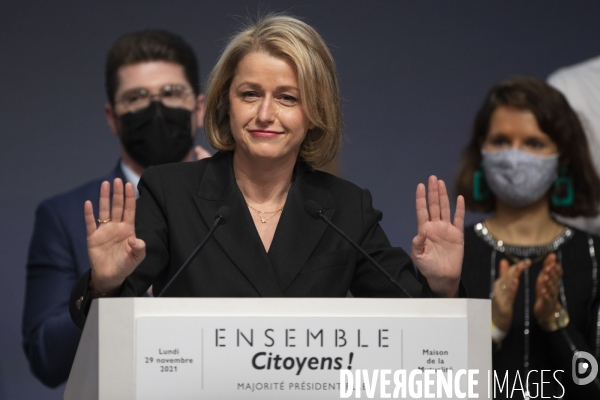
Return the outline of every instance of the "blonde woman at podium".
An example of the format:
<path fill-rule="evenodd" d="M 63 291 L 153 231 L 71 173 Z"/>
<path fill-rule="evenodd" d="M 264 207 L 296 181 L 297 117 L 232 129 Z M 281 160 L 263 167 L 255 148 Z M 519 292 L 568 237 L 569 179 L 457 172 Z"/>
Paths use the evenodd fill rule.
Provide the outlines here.
<path fill-rule="evenodd" d="M 465 230 L 465 253 L 462 276 L 469 298 L 492 298 L 492 339 L 494 343 L 493 367 L 501 382 L 506 375 L 510 388 L 519 374 L 524 386 L 528 380 L 531 398 L 540 397 L 540 389 L 548 397 L 576 399 L 600 399 L 600 386 L 597 380 L 586 385 L 574 384 L 572 367 L 578 363 L 573 359 L 575 351 L 584 351 L 595 361 L 600 354 L 600 298 L 597 254 L 600 249 L 600 237 L 567 226 L 557 221 L 554 216 L 596 215 L 600 199 L 600 180 L 594 171 L 585 136 L 580 122 L 563 95 L 542 81 L 533 78 L 519 77 L 500 82 L 491 89 L 475 119 L 471 141 L 463 153 L 463 164 L 458 181 L 458 192 L 465 196 L 467 206 L 474 211 L 494 213 L 491 217 Z M 505 393 L 497 393 L 496 398 L 511 397 Z M 541 370 L 552 370 L 541 378 Z M 563 374 L 553 375 L 558 370 Z"/>
<path fill-rule="evenodd" d="M 94 217 L 90 202 L 85 204 L 88 250 L 92 269 L 79 280 L 73 291 L 70 306 L 73 319 L 82 327 L 92 298 L 110 296 L 142 296 L 152 284 L 155 294 L 183 297 L 346 297 L 348 291 L 358 297 L 454 297 L 458 295 L 463 252 L 464 200 L 459 196 L 453 223 L 445 184 L 434 177 L 429 178 L 427 193 L 425 185 L 419 184 L 416 191 L 417 234 L 412 243 L 411 256 L 390 244 L 380 225 L 381 213 L 373 208 L 370 192 L 329 174 L 315 170 L 334 158 L 339 148 L 342 126 L 337 74 L 333 58 L 320 35 L 306 23 L 289 16 L 270 15 L 246 27 L 229 42 L 209 77 L 206 94 L 205 132 L 210 144 L 219 151 L 212 157 L 198 162 L 174 164 L 146 169 L 138 186 L 140 197 L 136 204 L 132 185 L 114 181 L 110 200 L 111 184 L 105 181 L 101 188 L 99 215 Z M 181 274 L 168 284 L 214 225 L 214 234 Z M 335 225 L 366 252 L 367 258 L 324 220 Z M 230 210 L 226 223 L 222 223 L 223 205 Z"/>

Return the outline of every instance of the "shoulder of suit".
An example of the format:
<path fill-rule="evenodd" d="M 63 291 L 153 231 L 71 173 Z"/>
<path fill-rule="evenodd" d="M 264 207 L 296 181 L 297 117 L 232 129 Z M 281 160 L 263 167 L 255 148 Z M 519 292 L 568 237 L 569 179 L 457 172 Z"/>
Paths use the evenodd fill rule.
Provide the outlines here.
<path fill-rule="evenodd" d="M 152 167 L 147 169 L 143 176 L 147 179 L 153 179 L 151 176 L 159 175 L 162 182 L 170 181 L 171 182 L 175 181 L 179 182 L 189 180 L 194 182 L 198 182 L 198 178 L 202 176 L 207 167 L 212 164 L 216 164 L 223 167 L 227 161 L 228 155 L 217 153 L 214 157 L 208 158 L 193 162 L 183 162 L 163 165 Z M 365 190 L 351 182 L 326 172 L 315 170 L 302 163 L 298 167 L 302 169 L 302 175 L 305 183 L 319 187 L 329 191 L 348 194 L 349 195 L 361 195 Z"/>
<path fill-rule="evenodd" d="M 173 163 L 171 164 L 166 164 L 150 167 L 143 172 L 142 179 L 151 179 L 150 176 L 159 175 L 161 180 L 170 180 L 177 179 L 175 180 L 185 179 L 187 176 L 196 178 L 204 171 L 211 161 L 209 157 L 198 161 L 184 162 Z"/>
<path fill-rule="evenodd" d="M 101 183 L 106 180 L 111 181 L 116 177 L 116 171 L 114 170 L 104 176 L 91 180 L 74 188 L 51 197 L 44 200 L 40 203 L 39 207 L 49 207 L 63 209 L 61 208 L 69 209 L 74 208 L 74 212 L 83 214 L 83 205 L 86 200 L 90 200 L 95 203 L 98 201 Z"/>
<path fill-rule="evenodd" d="M 305 175 L 308 180 L 314 183 L 322 186 L 327 189 L 335 189 L 358 193 L 362 193 L 364 189 L 353 183 L 349 181 L 324 171 L 316 170 L 305 167 Z"/>

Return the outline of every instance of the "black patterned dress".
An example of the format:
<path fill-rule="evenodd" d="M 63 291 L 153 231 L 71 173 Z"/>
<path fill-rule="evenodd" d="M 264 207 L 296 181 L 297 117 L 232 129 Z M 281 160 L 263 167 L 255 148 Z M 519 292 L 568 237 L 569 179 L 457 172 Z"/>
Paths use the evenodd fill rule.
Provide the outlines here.
<path fill-rule="evenodd" d="M 575 351 L 584 351 L 591 354 L 597 361 L 600 357 L 600 328 L 599 307 L 600 301 L 597 252 L 600 248 L 600 237 L 568 227 L 548 245 L 527 247 L 507 245 L 490 234 L 483 222 L 465 229 L 465 251 L 462 274 L 462 281 L 470 298 L 491 298 L 493 283 L 498 276 L 500 259 L 508 259 L 511 266 L 517 259 L 530 258 L 534 263 L 522 273 L 514 307 L 513 322 L 507 336 L 499 346 L 494 345 L 493 367 L 500 383 L 496 388 L 496 398 L 542 398 L 541 385 L 544 389 L 543 396 L 571 399 L 600 399 L 600 379 L 586 385 L 576 385 L 572 378 L 572 362 Z M 551 333 L 544 332 L 538 325 L 533 313 L 536 279 L 541 270 L 545 255 L 556 252 L 558 262 L 563 269 L 559 298 L 562 305 L 569 313 L 570 321 L 567 327 Z M 506 375 L 508 387 L 499 390 Z M 530 383 L 527 397 L 526 379 L 528 375 Z"/>

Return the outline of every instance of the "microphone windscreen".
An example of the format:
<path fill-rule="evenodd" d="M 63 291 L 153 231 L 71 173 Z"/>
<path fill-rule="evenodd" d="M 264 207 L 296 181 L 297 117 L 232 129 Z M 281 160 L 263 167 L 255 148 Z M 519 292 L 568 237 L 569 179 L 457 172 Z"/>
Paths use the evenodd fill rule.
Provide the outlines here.
<path fill-rule="evenodd" d="M 321 206 L 314 201 L 313 200 L 309 200 L 304 203 L 304 208 L 307 213 L 312 217 L 319 220 L 319 216 L 322 212 Z"/>
<path fill-rule="evenodd" d="M 221 218 L 220 224 L 225 224 L 230 216 L 231 212 L 231 210 L 228 206 L 222 205 L 218 210 L 215 216 L 215 220 L 217 218 Z"/>

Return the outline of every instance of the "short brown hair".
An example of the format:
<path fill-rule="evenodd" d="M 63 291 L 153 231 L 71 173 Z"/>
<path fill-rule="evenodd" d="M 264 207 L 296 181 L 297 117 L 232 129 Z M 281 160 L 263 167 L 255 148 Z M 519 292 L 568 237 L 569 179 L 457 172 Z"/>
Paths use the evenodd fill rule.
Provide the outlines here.
<path fill-rule="evenodd" d="M 208 80 L 206 94 L 206 110 L 204 122 L 204 128 L 207 139 L 212 146 L 219 150 L 234 151 L 235 143 L 230 127 L 228 111 L 229 107 L 229 90 L 238 64 L 243 57 L 252 52 L 264 52 L 270 55 L 287 60 L 294 66 L 298 77 L 301 101 L 306 115 L 315 128 L 309 130 L 301 146 L 299 156 L 313 167 L 322 166 L 334 158 L 340 146 L 342 131 L 342 123 L 337 74 L 334 60 L 321 36 L 309 25 L 295 18 L 279 14 L 270 14 L 245 27 L 231 39 L 211 73 Z"/>
<path fill-rule="evenodd" d="M 489 92 L 475 118 L 470 142 L 462 153 L 460 167 L 455 186 L 457 194 L 463 195 L 467 209 L 478 212 L 493 212 L 496 205 L 495 197 L 490 192 L 490 197 L 483 201 L 476 201 L 473 196 L 473 178 L 482 160 L 481 149 L 489 130 L 490 121 L 493 113 L 498 107 L 508 107 L 529 111 L 534 115 L 541 130 L 555 142 L 559 151 L 559 166 L 567 166 L 574 183 L 574 204 L 570 206 L 555 206 L 550 202 L 551 212 L 565 216 L 597 216 L 600 199 L 600 181 L 592 164 L 586 137 L 580 121 L 564 96 L 557 90 L 540 80 L 529 77 L 516 77 L 496 84 Z"/>
<path fill-rule="evenodd" d="M 182 66 L 186 78 L 197 96 L 201 90 L 199 82 L 198 63 L 194 52 L 190 45 L 177 35 L 164 30 L 144 30 L 126 34 L 118 38 L 112 46 L 107 55 L 105 69 L 105 86 L 108 99 L 111 105 L 114 105 L 116 92 L 119 84 L 118 77 L 118 71 L 121 67 L 145 62 L 158 61 L 170 62 Z"/>

